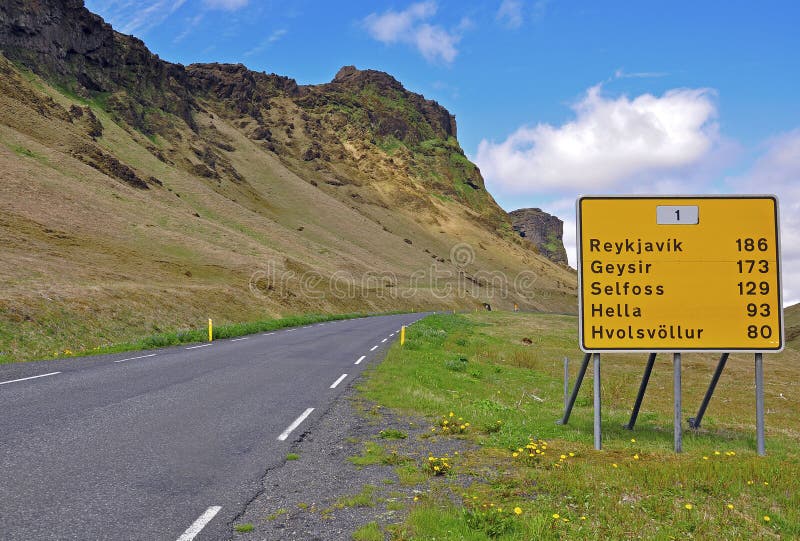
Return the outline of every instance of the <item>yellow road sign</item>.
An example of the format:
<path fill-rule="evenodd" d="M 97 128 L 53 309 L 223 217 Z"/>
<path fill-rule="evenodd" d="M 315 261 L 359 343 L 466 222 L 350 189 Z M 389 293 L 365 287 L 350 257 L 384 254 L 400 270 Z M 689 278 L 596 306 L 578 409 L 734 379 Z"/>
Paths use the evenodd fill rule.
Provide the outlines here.
<path fill-rule="evenodd" d="M 580 345 L 587 352 L 618 351 L 780 351 L 784 345 L 779 260 L 778 205 L 775 196 L 600 197 L 586 196 L 577 201 Z"/>

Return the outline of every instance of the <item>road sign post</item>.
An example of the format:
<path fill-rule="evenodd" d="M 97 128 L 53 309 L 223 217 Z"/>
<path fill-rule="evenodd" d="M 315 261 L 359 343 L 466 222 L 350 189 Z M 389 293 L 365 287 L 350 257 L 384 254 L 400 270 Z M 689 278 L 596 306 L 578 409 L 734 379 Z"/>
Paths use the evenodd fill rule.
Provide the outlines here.
<path fill-rule="evenodd" d="M 579 301 L 579 340 L 581 349 L 595 358 L 595 383 L 599 384 L 599 353 L 604 352 L 673 352 L 675 449 L 679 453 L 682 447 L 681 416 L 681 352 L 755 352 L 758 453 L 763 455 L 763 377 L 762 352 L 780 352 L 784 344 L 779 254 L 778 205 L 775 196 L 755 195 L 751 196 L 587 196 L 577 200 Z M 599 447 L 600 392 L 595 393 L 595 448 Z M 642 388 L 636 403 L 641 404 Z"/>

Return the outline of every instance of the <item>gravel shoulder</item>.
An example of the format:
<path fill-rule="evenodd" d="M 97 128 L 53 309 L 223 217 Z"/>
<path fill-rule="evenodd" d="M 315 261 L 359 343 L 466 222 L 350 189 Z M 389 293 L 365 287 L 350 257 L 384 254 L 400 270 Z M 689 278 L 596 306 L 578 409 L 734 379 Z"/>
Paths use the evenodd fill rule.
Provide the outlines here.
<path fill-rule="evenodd" d="M 300 436 L 287 450 L 287 455 L 297 455 L 297 459 L 288 459 L 280 466 L 267 471 L 263 479 L 263 491 L 254 498 L 232 525 L 231 540 L 296 540 L 319 541 L 351 539 L 354 531 L 374 521 L 388 539 L 387 527 L 402 522 L 415 497 L 422 497 L 434 487 L 452 484 L 454 480 L 431 476 L 422 472 L 429 456 L 455 455 L 475 446 L 458 437 L 429 437 L 432 424 L 429 420 L 405 416 L 365 400 L 358 395 L 356 380 L 330 408 L 313 428 Z M 401 433 L 407 435 L 405 439 L 387 438 L 387 434 L 396 436 Z"/>

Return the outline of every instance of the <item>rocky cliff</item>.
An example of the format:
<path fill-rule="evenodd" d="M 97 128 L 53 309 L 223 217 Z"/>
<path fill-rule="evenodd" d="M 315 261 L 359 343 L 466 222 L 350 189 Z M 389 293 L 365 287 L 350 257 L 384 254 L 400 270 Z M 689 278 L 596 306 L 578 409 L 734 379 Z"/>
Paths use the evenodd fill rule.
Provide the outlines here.
<path fill-rule="evenodd" d="M 513 230 L 535 246 L 538 252 L 554 262 L 568 264 L 568 258 L 563 243 L 563 221 L 556 217 L 545 212 L 538 208 L 526 208 L 510 212 Z"/>

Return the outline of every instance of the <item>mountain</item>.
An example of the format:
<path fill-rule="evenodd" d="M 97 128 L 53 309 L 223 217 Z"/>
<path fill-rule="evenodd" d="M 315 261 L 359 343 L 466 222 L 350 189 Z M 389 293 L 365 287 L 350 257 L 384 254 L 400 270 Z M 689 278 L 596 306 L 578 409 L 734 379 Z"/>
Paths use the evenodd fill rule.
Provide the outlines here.
<path fill-rule="evenodd" d="M 538 252 L 556 263 L 568 264 L 568 259 L 563 243 L 563 221 L 556 217 L 545 212 L 538 208 L 527 208 L 515 210 L 509 213 L 512 223 L 513 230 L 535 246 Z"/>
<path fill-rule="evenodd" d="M 78 0 L 10 1 L 0 4 L 0 239 L 3 249 L 0 266 L 0 361 L 51 356 L 55 351 L 87 349 L 163 330 L 200 325 L 210 316 L 221 324 L 302 312 L 374 311 L 400 309 L 471 309 L 488 302 L 495 306 L 567 312 L 576 310 L 575 274 L 543 257 L 513 231 L 510 220 L 486 190 L 479 170 L 466 158 L 458 142 L 456 120 L 442 105 L 409 91 L 387 73 L 344 66 L 329 83 L 303 86 L 288 77 L 251 71 L 239 64 L 197 64 L 185 66 L 162 61 L 135 37 L 119 34 Z"/>

